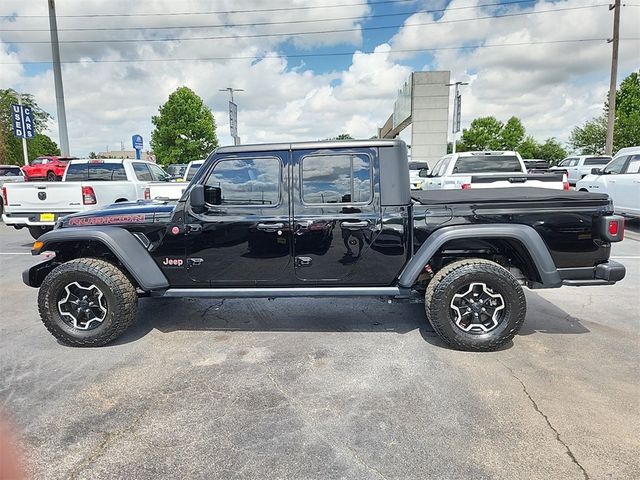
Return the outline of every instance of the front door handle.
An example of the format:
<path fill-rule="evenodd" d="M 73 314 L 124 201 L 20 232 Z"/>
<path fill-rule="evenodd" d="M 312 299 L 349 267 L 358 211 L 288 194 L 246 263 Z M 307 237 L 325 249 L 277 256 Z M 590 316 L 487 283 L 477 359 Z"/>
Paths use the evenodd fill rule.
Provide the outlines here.
<path fill-rule="evenodd" d="M 340 227 L 349 230 L 354 230 L 361 229 L 369 227 L 369 221 L 364 220 L 366 221 L 345 221 L 341 222 Z"/>
<path fill-rule="evenodd" d="M 258 223 L 257 225 L 257 229 L 263 231 L 271 232 L 283 229 L 284 227 L 284 223 L 280 222 L 276 222 L 278 223 Z"/>

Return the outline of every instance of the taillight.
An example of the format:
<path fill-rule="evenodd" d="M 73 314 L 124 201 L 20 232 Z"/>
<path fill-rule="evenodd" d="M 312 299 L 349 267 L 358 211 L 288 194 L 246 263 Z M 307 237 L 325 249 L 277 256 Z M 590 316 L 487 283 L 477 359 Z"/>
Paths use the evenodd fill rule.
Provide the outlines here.
<path fill-rule="evenodd" d="M 97 203 L 95 193 L 92 187 L 90 186 L 83 186 L 82 188 L 83 204 L 86 205 L 93 205 Z"/>
<path fill-rule="evenodd" d="M 603 239 L 611 242 L 615 242 L 622 241 L 624 237 L 624 218 L 620 216 L 616 215 L 610 215 L 602 218 L 601 230 Z"/>
<path fill-rule="evenodd" d="M 567 175 L 563 175 L 563 190 L 566 191 L 570 190 L 570 184 L 569 184 Z"/>
<path fill-rule="evenodd" d="M 148 187 L 147 186 L 144 190 L 144 199 L 146 200 L 150 200 L 150 188 Z"/>
<path fill-rule="evenodd" d="M 8 204 L 8 200 L 6 188 L 4 185 L 2 188 L 2 195 L 3 203 L 6 207 Z"/>
<path fill-rule="evenodd" d="M 471 184 L 469 183 L 465 183 L 461 185 L 462 190 L 471 189 Z"/>

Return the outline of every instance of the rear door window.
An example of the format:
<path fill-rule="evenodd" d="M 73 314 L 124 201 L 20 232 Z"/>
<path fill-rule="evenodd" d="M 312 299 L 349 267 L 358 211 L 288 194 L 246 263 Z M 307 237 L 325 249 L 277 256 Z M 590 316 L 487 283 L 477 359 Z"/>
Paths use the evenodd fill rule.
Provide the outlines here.
<path fill-rule="evenodd" d="M 453 173 L 462 174 L 499 173 L 522 173 L 522 167 L 517 157 L 508 155 L 479 155 L 477 156 L 470 156 L 460 157 L 455 165 Z"/>
<path fill-rule="evenodd" d="M 365 154 L 334 154 L 332 155 L 314 155 L 303 157 L 301 164 L 302 194 L 303 202 L 307 204 L 365 203 L 370 202 L 372 197 L 371 170 L 371 158 Z"/>
<path fill-rule="evenodd" d="M 118 181 L 127 180 L 126 172 L 122 163 L 73 163 L 68 166 L 66 174 L 66 181 Z"/>

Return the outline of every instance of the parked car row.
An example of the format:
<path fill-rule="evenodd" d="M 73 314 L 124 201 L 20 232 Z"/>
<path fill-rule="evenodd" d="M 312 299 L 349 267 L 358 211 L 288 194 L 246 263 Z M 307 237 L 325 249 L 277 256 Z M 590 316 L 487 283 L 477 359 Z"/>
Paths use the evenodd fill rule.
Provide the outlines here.
<path fill-rule="evenodd" d="M 26 227 L 35 239 L 43 233 L 52 229 L 58 219 L 67 215 L 117 203 L 151 199 L 150 185 L 169 182 L 170 177 L 161 167 L 151 162 L 140 160 L 114 159 L 76 159 L 69 162 L 61 182 L 34 182 L 3 184 L 2 191 L 4 210 L 2 217 L 5 224 L 20 228 Z"/>

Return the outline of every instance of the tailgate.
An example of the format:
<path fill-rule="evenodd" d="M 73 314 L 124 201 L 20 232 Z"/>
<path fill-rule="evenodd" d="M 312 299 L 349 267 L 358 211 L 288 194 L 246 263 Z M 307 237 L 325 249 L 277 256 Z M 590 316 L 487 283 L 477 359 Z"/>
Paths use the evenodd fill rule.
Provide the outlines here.
<path fill-rule="evenodd" d="M 77 211 L 81 209 L 82 205 L 81 183 L 51 182 L 25 182 L 27 183 L 5 184 L 8 205 L 5 210 L 13 214 L 23 212 L 52 212 L 50 213 Z"/>
<path fill-rule="evenodd" d="M 475 175 L 470 178 L 470 188 L 487 188 L 524 187 L 532 187 L 564 190 L 564 175 L 561 173 L 556 174 L 552 173 L 542 173 L 540 174 L 520 174 L 498 175 Z"/>
<path fill-rule="evenodd" d="M 179 200 L 182 196 L 189 183 L 185 182 L 173 182 L 169 183 L 165 182 L 158 182 L 156 183 L 149 183 L 148 185 L 150 193 L 150 199 L 158 199 Z"/>

